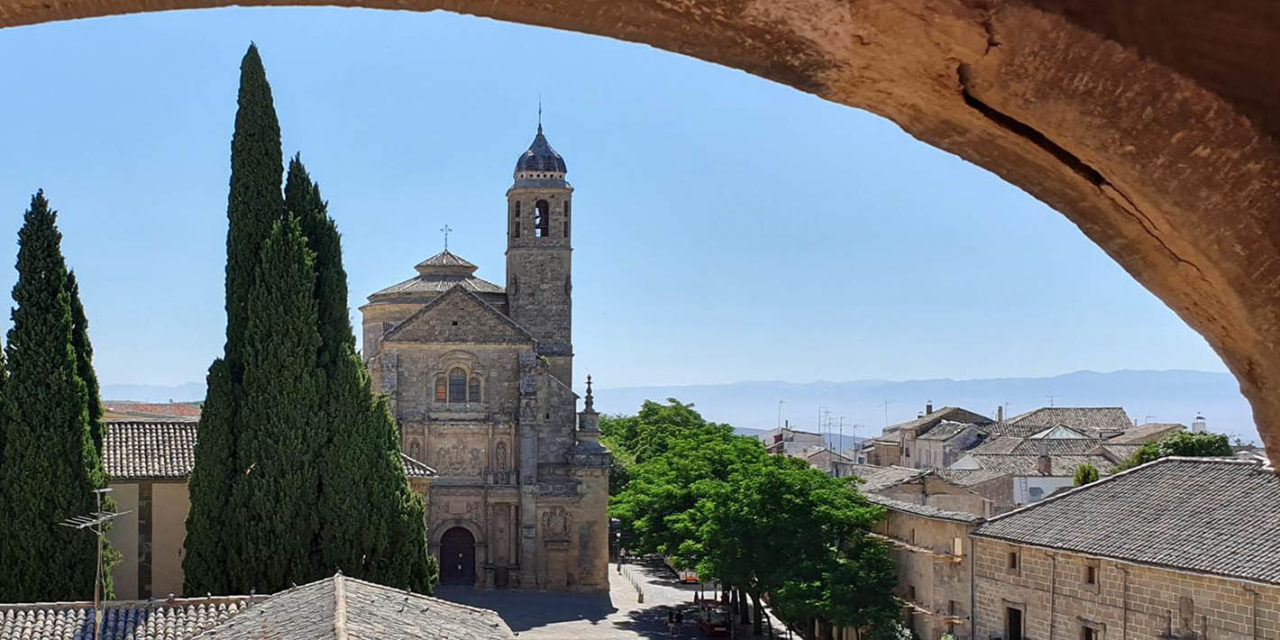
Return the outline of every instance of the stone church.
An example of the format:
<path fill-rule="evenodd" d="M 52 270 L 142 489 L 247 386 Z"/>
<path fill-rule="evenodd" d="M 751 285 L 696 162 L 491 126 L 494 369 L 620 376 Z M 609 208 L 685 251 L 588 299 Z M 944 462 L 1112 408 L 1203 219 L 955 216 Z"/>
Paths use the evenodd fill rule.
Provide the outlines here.
<path fill-rule="evenodd" d="M 595 591 L 608 590 L 608 478 L 612 455 L 598 443 L 598 415 L 593 409 L 589 378 L 583 412 L 578 412 L 573 381 L 571 248 L 572 194 L 563 158 L 551 147 L 539 126 L 532 144 L 519 158 L 507 196 L 506 287 L 475 277 L 477 266 L 446 250 L 416 265 L 417 276 L 370 295 L 362 308 L 364 355 L 377 389 L 386 394 L 401 429 L 403 452 L 438 472 L 426 490 L 431 551 L 440 559 L 442 581 L 483 586 Z"/>

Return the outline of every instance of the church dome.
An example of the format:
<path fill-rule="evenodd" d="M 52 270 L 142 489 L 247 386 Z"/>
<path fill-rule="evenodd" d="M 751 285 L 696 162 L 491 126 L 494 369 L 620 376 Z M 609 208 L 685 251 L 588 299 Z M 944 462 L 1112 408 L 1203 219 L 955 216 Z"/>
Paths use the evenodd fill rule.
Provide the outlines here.
<path fill-rule="evenodd" d="M 552 148 L 543 133 L 541 125 L 539 124 L 535 138 L 528 149 L 519 157 L 515 170 L 517 176 L 522 173 L 556 173 L 563 174 L 567 172 L 566 165 L 562 156 Z"/>

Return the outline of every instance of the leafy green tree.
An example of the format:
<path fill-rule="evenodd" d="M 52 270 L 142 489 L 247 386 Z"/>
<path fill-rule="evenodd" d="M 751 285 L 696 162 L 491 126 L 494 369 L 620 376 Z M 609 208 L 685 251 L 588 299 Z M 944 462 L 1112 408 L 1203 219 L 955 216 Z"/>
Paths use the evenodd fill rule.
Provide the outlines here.
<path fill-rule="evenodd" d="M 753 601 L 755 633 L 761 632 L 760 597 L 765 593 L 773 594 L 791 614 L 855 624 L 879 621 L 884 613 L 894 609 L 890 594 L 895 579 L 887 548 L 866 536 L 883 514 L 883 509 L 869 503 L 843 480 L 832 478 L 797 459 L 770 456 L 762 463 L 738 467 L 725 482 L 704 480 L 697 489 L 703 497 L 698 506 L 699 533 L 696 539 L 685 542 L 686 549 L 696 547 L 698 573 L 741 587 Z M 855 592 L 864 597 L 862 601 L 843 602 L 845 595 Z"/>
<path fill-rule="evenodd" d="M 84 600 L 93 596 L 97 549 L 95 537 L 58 525 L 63 519 L 96 511 L 95 489 L 106 487 L 106 477 L 89 427 L 89 404 L 85 383 L 80 376 L 73 336 L 75 327 L 67 271 L 61 251 L 55 213 L 41 191 L 34 195 L 19 233 L 18 280 L 13 290 L 14 308 L 6 347 L 8 378 L 3 385 L 3 458 L 0 462 L 0 500 L 5 512 L 0 528 L 0 601 Z M 110 598 L 111 586 L 108 578 L 106 593 Z"/>
<path fill-rule="evenodd" d="M 319 504 L 321 561 L 327 571 L 340 570 L 352 576 L 429 594 L 438 580 L 438 566 L 428 552 L 422 499 L 409 488 L 400 453 L 399 431 L 383 399 L 374 396 L 368 374 L 357 352 L 347 305 L 347 279 L 342 263 L 340 236 L 318 188 L 307 172 L 298 155 L 290 163 L 285 189 L 286 207 L 296 216 L 309 248 L 315 252 L 314 260 L 318 326 L 321 342 L 319 365 L 325 373 L 325 401 L 322 414 L 321 489 Z"/>
<path fill-rule="evenodd" d="M 252 417 L 243 410 L 245 395 L 243 384 L 245 330 L 248 322 L 247 300 L 255 281 L 264 241 L 284 213 L 280 132 L 270 89 L 258 50 L 252 44 L 242 59 L 237 111 L 231 149 L 231 176 L 229 189 L 226 282 L 227 337 L 222 358 L 214 361 L 209 370 L 206 397 L 199 425 L 194 467 L 189 483 L 191 506 L 187 521 L 184 560 L 184 589 L 189 593 L 228 593 L 237 589 L 231 581 L 230 568 L 240 563 L 231 546 L 244 534 L 246 523 L 233 519 L 227 509 L 235 480 L 248 470 L 238 467 L 238 434 L 241 422 Z"/>
<path fill-rule="evenodd" d="M 80 296 L 78 284 L 74 271 L 68 271 L 67 289 L 71 307 L 73 326 L 72 340 L 77 360 L 77 373 L 85 384 L 86 392 L 89 428 L 96 450 L 101 458 L 104 435 L 104 428 L 102 422 L 103 409 L 100 397 L 100 389 L 96 374 L 92 364 L 93 349 L 88 334 L 88 322 Z"/>
<path fill-rule="evenodd" d="M 1095 482 L 1099 479 L 1099 473 L 1097 468 L 1090 464 L 1085 463 L 1076 467 L 1074 474 L 1073 483 L 1073 487 L 1080 487 Z"/>
<path fill-rule="evenodd" d="M 768 455 L 756 439 L 732 435 L 727 426 L 685 430 L 664 444 L 664 454 L 633 467 L 630 483 L 611 501 L 610 515 L 620 519 L 632 550 L 642 553 L 655 553 L 675 558 L 678 565 L 691 568 L 698 560 L 696 548 L 686 547 L 684 543 L 696 537 L 698 525 L 694 511 L 701 496 L 699 486 L 704 481 L 727 481 L 737 468 L 762 463 Z"/>
<path fill-rule="evenodd" d="M 244 337 L 244 396 L 235 457 L 242 472 L 233 483 L 228 516 L 240 529 L 232 542 L 235 561 L 228 564 L 231 586 L 243 593 L 253 590 L 269 593 L 321 577 L 324 571 L 312 550 L 321 525 L 318 512 L 320 443 L 317 432 L 321 422 L 325 378 L 315 359 L 321 344 L 314 294 L 315 278 L 312 254 L 295 218 L 276 223 L 263 249 L 257 276 L 245 303 L 248 314 Z"/>
<path fill-rule="evenodd" d="M 1178 432 L 1165 437 L 1157 441 L 1143 444 L 1130 458 L 1117 467 L 1117 471 L 1127 469 L 1165 457 L 1173 456 L 1196 457 L 1230 457 L 1235 455 L 1227 436 L 1222 434 Z"/>

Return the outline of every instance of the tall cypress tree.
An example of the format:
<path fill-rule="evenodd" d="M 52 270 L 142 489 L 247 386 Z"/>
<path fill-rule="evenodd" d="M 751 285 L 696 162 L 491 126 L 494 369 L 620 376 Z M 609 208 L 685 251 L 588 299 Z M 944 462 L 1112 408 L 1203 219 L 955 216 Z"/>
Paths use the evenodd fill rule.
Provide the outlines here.
<path fill-rule="evenodd" d="M 93 350 L 88 333 L 88 321 L 80 296 L 78 284 L 74 271 L 68 271 L 67 288 L 70 301 L 73 325 L 72 343 L 76 353 L 78 374 L 85 384 L 86 392 L 89 428 L 96 450 L 101 458 L 104 433 L 102 421 L 103 409 L 100 396 L 100 386 L 92 364 Z"/>
<path fill-rule="evenodd" d="M 237 111 L 231 149 L 231 171 L 228 207 L 226 286 L 227 336 L 223 357 L 210 367 L 206 397 L 199 426 L 195 462 L 189 485 L 191 507 L 187 521 L 184 563 L 184 589 L 190 593 L 226 593 L 235 590 L 228 568 L 238 564 L 231 543 L 244 535 L 244 524 L 229 518 L 228 505 L 234 480 L 245 470 L 237 468 L 237 437 L 242 421 L 250 417 L 242 411 L 244 347 L 247 318 L 247 298 L 255 280 L 263 245 L 274 224 L 283 217 L 282 158 L 279 126 L 269 85 L 257 48 L 252 44 L 242 59 Z"/>
<path fill-rule="evenodd" d="M 318 578 L 313 546 L 319 531 L 319 429 L 325 377 L 315 362 L 321 341 L 318 333 L 313 258 L 295 218 L 291 217 L 276 223 L 263 249 L 256 280 L 246 299 L 247 320 L 244 337 L 244 399 L 241 405 L 236 456 L 242 475 L 238 475 L 232 488 L 228 518 L 238 524 L 238 535 L 232 540 L 235 562 L 228 565 L 231 586 L 240 591 L 272 592 Z"/>
<path fill-rule="evenodd" d="M 55 214 L 41 191 L 33 197 L 19 234 L 18 281 L 13 290 L 15 305 L 6 347 L 9 376 L 3 388 L 5 458 L 0 463 L 0 486 L 4 486 L 4 518 L 0 519 L 0 566 L 6 576 L 0 600 L 13 601 L 81 600 L 92 597 L 96 557 L 95 537 L 58 525 L 63 519 L 95 511 L 96 503 L 92 490 L 106 486 L 106 478 L 89 429 L 87 390 L 78 373 L 77 355 L 73 342 L 73 314 Z"/>
<path fill-rule="evenodd" d="M 429 593 L 438 577 L 436 562 L 428 555 L 422 498 L 409 488 L 401 459 L 399 431 L 383 399 L 374 397 L 368 372 L 355 349 L 355 339 L 349 319 L 347 278 L 342 262 L 340 235 L 316 184 L 312 182 L 298 155 L 291 160 L 285 190 L 286 206 L 295 214 L 315 256 L 317 312 L 321 342 L 319 362 L 327 378 L 323 422 L 327 437 L 321 453 L 320 536 L 321 562 L 328 573 L 338 569 L 355 577 Z"/>

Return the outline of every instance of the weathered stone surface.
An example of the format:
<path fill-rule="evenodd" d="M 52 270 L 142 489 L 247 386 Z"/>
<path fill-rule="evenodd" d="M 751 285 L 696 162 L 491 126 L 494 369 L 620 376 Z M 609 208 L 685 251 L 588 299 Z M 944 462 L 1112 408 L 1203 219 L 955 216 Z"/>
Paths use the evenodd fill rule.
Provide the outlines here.
<path fill-rule="evenodd" d="M 1280 56 L 1280 5 L 1270 0 L 1187 0 L 1173 4 L 1158 0 L 616 0 L 339 0 L 336 4 L 424 11 L 442 9 L 641 42 L 736 68 L 890 118 L 914 136 L 989 169 L 1059 210 L 1208 340 L 1238 378 L 1273 458 L 1280 459 L 1280 276 L 1280 148 L 1280 77 L 1272 66 Z M 228 5 L 221 0 L 0 0 L 0 27 L 131 12 Z M 293 0 L 250 1 L 246 4 L 335 4 Z"/>

